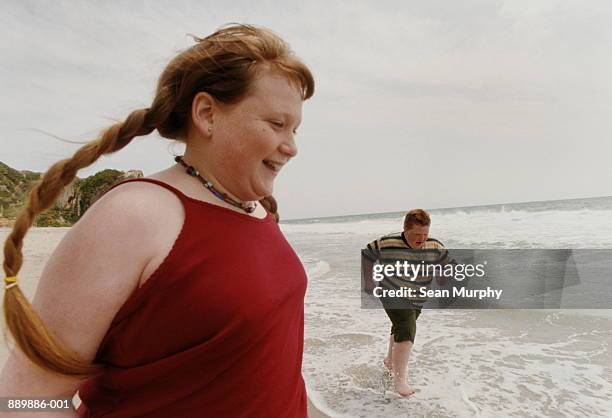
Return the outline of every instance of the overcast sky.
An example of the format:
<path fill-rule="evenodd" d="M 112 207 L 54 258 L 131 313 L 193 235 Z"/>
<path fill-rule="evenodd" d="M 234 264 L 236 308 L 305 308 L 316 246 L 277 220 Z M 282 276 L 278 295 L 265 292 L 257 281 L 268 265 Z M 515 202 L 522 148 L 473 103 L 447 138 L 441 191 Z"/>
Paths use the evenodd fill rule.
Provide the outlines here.
<path fill-rule="evenodd" d="M 612 4 L 606 1 L 366 1 L 362 2 L 214 1 L 37 1 L 7 0 L 0 4 L 0 160 L 15 168 L 43 171 L 56 161 L 72 154 L 77 146 L 61 142 L 39 131 L 78 141 L 92 139 L 100 129 L 134 109 L 149 106 L 157 79 L 165 64 L 178 51 L 193 44 L 187 33 L 205 36 L 226 22 L 241 22 L 267 26 L 284 37 L 312 70 L 317 81 L 315 96 L 304 104 L 303 121 L 298 137 L 299 154 L 278 177 L 275 192 L 284 219 L 405 210 L 414 207 L 432 208 L 612 195 L 611 143 L 612 117 Z M 180 152 L 181 147 L 151 135 L 134 140 L 127 148 L 78 174 L 82 177 L 105 168 L 140 169 L 147 175 L 171 165 L 173 152 Z"/>

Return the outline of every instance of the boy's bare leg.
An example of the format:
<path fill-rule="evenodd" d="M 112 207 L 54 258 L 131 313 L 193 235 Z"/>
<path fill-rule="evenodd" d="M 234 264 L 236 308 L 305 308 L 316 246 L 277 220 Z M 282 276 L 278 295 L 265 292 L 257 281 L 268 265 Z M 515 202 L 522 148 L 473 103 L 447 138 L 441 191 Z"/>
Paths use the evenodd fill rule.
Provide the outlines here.
<path fill-rule="evenodd" d="M 415 393 L 406 382 L 407 367 L 409 358 L 413 344 L 411 341 L 403 341 L 405 342 L 394 343 L 393 345 L 392 362 L 391 362 L 394 375 L 395 390 L 402 396 L 410 396 Z"/>
<path fill-rule="evenodd" d="M 393 349 L 394 339 L 393 334 L 390 334 L 389 339 L 389 343 L 388 348 L 387 355 L 384 360 L 384 363 L 387 368 L 387 369 L 392 370 L 392 359 Z"/>

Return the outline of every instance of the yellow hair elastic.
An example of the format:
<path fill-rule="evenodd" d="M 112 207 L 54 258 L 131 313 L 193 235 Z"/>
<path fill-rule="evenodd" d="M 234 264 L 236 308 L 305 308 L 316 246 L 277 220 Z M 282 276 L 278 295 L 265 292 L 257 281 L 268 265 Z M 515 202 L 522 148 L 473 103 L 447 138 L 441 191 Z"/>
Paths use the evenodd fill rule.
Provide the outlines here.
<path fill-rule="evenodd" d="M 5 284 L 5 289 L 9 289 L 14 286 L 17 286 L 17 276 L 12 276 L 10 277 L 6 277 L 4 278 Z"/>

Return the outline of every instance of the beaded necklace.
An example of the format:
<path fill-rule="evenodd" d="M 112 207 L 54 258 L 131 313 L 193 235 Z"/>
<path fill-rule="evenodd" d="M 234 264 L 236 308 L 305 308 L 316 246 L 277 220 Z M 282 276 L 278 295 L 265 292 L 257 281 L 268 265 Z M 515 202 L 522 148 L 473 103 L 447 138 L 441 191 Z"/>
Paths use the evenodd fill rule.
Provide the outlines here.
<path fill-rule="evenodd" d="M 226 202 L 244 211 L 249 214 L 253 212 L 256 208 L 257 204 L 256 202 L 242 202 L 234 199 L 229 196 L 225 193 L 221 192 L 215 188 L 211 182 L 202 177 L 198 171 L 194 167 L 189 165 L 184 161 L 182 156 L 176 156 L 175 161 L 183 166 L 186 170 L 187 174 L 194 177 L 197 177 L 207 190 L 208 189 L 214 195 L 221 200 Z"/>

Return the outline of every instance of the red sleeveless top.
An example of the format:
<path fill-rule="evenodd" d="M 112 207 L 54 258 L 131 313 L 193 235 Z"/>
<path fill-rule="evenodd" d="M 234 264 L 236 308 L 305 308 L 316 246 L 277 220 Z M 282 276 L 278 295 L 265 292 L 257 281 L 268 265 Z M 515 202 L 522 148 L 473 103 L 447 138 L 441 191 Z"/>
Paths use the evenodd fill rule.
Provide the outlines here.
<path fill-rule="evenodd" d="M 173 187 L 153 179 L 133 179 L 157 184 L 173 192 L 182 202 L 185 213 L 184 225 L 169 254 L 148 280 L 133 292 L 115 316 L 94 360 L 105 366 L 105 372 L 80 384 L 79 393 L 82 403 L 77 412 L 82 417 L 307 417 L 305 384 L 301 372 L 303 348 L 304 301 L 307 279 L 302 265 L 270 213 L 263 220 L 188 197 Z"/>

